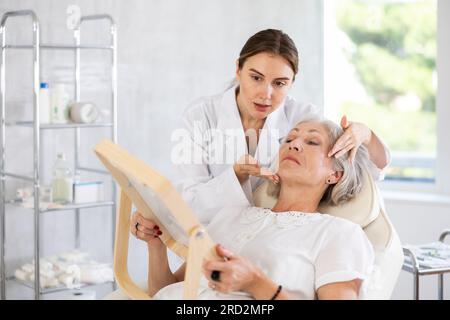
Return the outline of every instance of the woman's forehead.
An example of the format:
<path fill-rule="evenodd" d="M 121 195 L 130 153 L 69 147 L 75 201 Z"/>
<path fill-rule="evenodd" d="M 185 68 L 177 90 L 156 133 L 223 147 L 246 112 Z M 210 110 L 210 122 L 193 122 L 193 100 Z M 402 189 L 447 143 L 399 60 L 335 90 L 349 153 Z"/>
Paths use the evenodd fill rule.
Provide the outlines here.
<path fill-rule="evenodd" d="M 292 78 L 294 74 L 290 65 L 288 61 L 280 55 L 262 52 L 248 58 L 244 65 L 247 69 L 253 69 L 264 74 L 264 76 L 277 78 L 280 77 L 285 77 Z"/>
<path fill-rule="evenodd" d="M 322 123 L 314 121 L 310 121 L 306 122 L 302 122 L 296 125 L 291 131 L 293 133 L 298 133 L 302 134 L 309 133 L 313 133 L 318 134 L 324 137 L 327 137 L 328 135 L 327 127 Z"/>

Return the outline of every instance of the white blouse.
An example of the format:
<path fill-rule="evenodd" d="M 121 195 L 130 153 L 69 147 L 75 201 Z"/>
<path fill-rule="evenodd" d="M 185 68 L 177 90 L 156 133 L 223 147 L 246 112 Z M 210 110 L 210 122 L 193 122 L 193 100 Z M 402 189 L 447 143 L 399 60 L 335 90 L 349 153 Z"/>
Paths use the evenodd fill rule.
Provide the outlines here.
<path fill-rule="evenodd" d="M 326 284 L 357 279 L 363 280 L 359 297 L 363 300 L 368 278 L 372 271 L 374 260 L 374 252 L 371 244 L 360 226 L 350 221 L 325 214 L 315 213 L 288 212 L 274 213 L 269 209 L 253 207 L 230 207 L 222 210 L 216 215 L 208 227 L 208 231 L 213 240 L 235 253 L 245 257 L 264 271 L 274 282 L 282 285 L 284 290 L 288 290 L 296 299 L 315 299 L 317 289 Z M 252 299 L 248 294 L 240 293 L 223 294 L 208 288 L 206 278 L 202 277 L 199 299 Z M 182 299 L 183 281 L 163 288 L 155 295 L 154 299 Z"/>

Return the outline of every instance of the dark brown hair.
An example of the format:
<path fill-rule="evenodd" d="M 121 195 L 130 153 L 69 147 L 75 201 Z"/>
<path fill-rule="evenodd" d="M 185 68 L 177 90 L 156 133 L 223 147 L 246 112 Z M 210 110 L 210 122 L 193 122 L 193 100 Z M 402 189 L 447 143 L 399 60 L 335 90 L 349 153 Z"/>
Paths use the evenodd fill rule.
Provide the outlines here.
<path fill-rule="evenodd" d="M 263 52 L 270 53 L 281 56 L 288 61 L 294 73 L 294 80 L 298 70 L 299 58 L 297 49 L 292 39 L 280 30 L 272 29 L 267 29 L 258 32 L 248 39 L 241 51 L 238 60 L 239 69 L 241 70 L 247 58 Z"/>

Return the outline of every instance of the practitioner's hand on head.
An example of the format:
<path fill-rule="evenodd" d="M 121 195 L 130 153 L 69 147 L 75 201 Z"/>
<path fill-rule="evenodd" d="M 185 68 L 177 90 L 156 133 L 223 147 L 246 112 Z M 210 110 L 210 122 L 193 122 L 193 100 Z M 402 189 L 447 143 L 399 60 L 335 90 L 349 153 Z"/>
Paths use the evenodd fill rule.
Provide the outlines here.
<path fill-rule="evenodd" d="M 228 293 L 238 291 L 250 292 L 260 278 L 261 274 L 261 271 L 249 261 L 243 257 L 234 254 L 220 245 L 216 245 L 216 251 L 219 256 L 225 259 L 222 261 L 205 261 L 203 267 L 205 276 L 209 281 L 209 286 L 215 290 L 224 293 Z"/>
<path fill-rule="evenodd" d="M 345 153 L 350 152 L 349 157 L 351 164 L 356 156 L 357 149 L 363 144 L 368 145 L 371 139 L 372 135 L 372 131 L 365 125 L 361 123 L 355 122 L 349 122 L 346 116 L 343 116 L 341 120 L 341 126 L 344 130 L 344 133 L 338 139 L 333 147 L 330 151 L 328 155 L 330 157 L 334 155 L 337 158 L 343 156 Z"/>
<path fill-rule="evenodd" d="M 250 177 L 248 176 L 253 176 L 263 178 L 268 180 L 276 184 L 279 183 L 279 176 L 275 173 L 259 165 L 256 159 L 249 155 L 244 155 L 234 164 L 233 168 L 238 179 L 240 183 L 244 182 Z"/>
<path fill-rule="evenodd" d="M 148 219 L 144 218 L 140 212 L 136 211 L 131 217 L 130 226 L 130 231 L 136 238 L 141 240 L 152 246 L 155 245 L 164 245 L 162 241 L 160 240 L 159 236 L 161 236 L 162 232 L 159 227 L 159 226 L 155 224 L 153 220 Z"/>

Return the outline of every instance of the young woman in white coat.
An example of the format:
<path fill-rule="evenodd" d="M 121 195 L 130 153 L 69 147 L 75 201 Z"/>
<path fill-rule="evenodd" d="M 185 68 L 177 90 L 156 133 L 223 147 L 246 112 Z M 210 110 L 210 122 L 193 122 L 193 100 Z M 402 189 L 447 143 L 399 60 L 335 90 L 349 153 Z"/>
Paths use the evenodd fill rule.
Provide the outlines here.
<path fill-rule="evenodd" d="M 311 104 L 299 103 L 288 95 L 297 74 L 299 62 L 298 52 L 294 43 L 288 35 L 279 30 L 268 29 L 255 33 L 245 44 L 236 63 L 236 80 L 234 85 L 223 93 L 214 96 L 202 98 L 191 104 L 183 114 L 183 131 L 184 140 L 178 147 L 173 149 L 172 156 L 179 178 L 177 187 L 203 223 L 208 223 L 216 213 L 225 206 L 238 205 L 252 201 L 252 193 L 264 178 L 277 182 L 275 170 L 280 143 L 290 129 L 302 119 L 319 117 L 318 109 Z M 345 116 L 341 122 L 344 132 L 331 151 L 329 156 L 339 157 L 349 151 L 352 159 L 359 146 L 363 144 L 368 148 L 371 159 L 378 169 L 382 169 L 389 163 L 389 152 L 375 134 L 364 124 L 347 121 Z M 241 188 L 245 191 L 246 198 L 242 196 Z M 268 172 L 260 168 L 271 168 Z"/>

